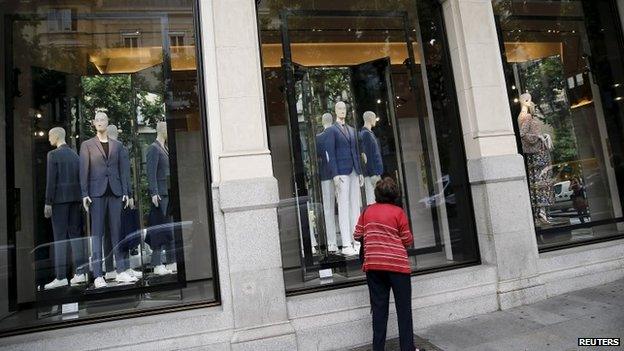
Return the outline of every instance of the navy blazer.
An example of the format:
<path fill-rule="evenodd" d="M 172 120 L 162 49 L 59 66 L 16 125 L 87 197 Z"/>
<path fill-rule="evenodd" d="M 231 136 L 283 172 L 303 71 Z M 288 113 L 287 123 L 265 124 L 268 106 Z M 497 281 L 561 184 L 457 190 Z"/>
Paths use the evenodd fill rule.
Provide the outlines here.
<path fill-rule="evenodd" d="M 80 167 L 80 159 L 77 153 L 66 144 L 48 152 L 47 157 L 46 187 L 45 198 L 45 204 L 48 205 L 72 202 L 80 202 L 81 198 L 81 193 L 79 177 Z"/>
<path fill-rule="evenodd" d="M 335 124 L 324 131 L 329 134 L 327 141 L 327 148 L 329 156 L 329 164 L 330 174 L 332 178 L 337 175 L 348 175 L 355 170 L 356 174 L 361 174 L 360 159 L 357 148 L 357 139 L 355 129 L 350 126 L 345 124 L 347 132 L 343 131 L 337 122 Z"/>
<path fill-rule="evenodd" d="M 362 151 L 366 156 L 367 161 L 364 172 L 365 176 L 373 176 L 377 175 L 379 176 L 383 174 L 383 163 L 380 150 L 380 146 L 378 140 L 372 131 L 364 127 L 359 133 L 360 139 L 360 144 Z"/>
<path fill-rule="evenodd" d="M 169 155 L 167 150 L 157 141 L 154 141 L 148 148 L 146 158 L 147 166 L 146 166 L 148 185 L 150 196 L 158 195 L 163 196 L 168 196 L 168 178 L 170 174 L 169 163 Z"/>
<path fill-rule="evenodd" d="M 104 195 L 109 185 L 112 192 L 115 196 L 127 195 L 127 185 L 123 175 L 126 171 L 126 166 L 123 160 L 123 146 L 120 142 L 113 139 L 108 138 L 109 148 L 108 158 L 98 138 L 94 137 L 81 143 L 80 152 L 80 180 L 82 197 L 100 197 Z"/>
<path fill-rule="evenodd" d="M 330 180 L 333 178 L 330 172 L 329 159 L 329 153 L 327 149 L 328 137 L 331 135 L 325 131 L 324 131 L 316 135 L 316 145 L 317 161 L 319 168 L 319 176 L 321 181 Z"/>

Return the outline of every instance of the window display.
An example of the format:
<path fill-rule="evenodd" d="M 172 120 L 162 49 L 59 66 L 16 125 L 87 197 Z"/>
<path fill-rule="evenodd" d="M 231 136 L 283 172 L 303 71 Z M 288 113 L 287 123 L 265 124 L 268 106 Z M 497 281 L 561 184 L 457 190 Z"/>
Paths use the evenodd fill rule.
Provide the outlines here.
<path fill-rule="evenodd" d="M 509 93 L 520 149 L 525 158 L 528 182 L 538 242 L 541 249 L 549 249 L 624 235 L 622 211 L 623 190 L 621 161 L 623 152 L 621 121 L 623 117 L 622 103 L 624 75 L 620 28 L 615 1 L 526 1 L 505 0 L 493 2 L 501 39 Z"/>
<path fill-rule="evenodd" d="M 200 103 L 195 41 L 195 2 L 190 0 L 178 1 L 175 11 L 167 1 L 137 2 L 69 2 L 60 8 L 55 2 L 42 0 L 26 2 L 0 2 L 2 40 L 0 46 L 4 58 L 2 92 L 0 123 L 6 127 L 6 136 L 0 144 L 0 172 L 7 185 L 0 190 L 0 210 L 11 214 L 0 232 L 0 334 L 7 334 L 103 318 L 118 318 L 138 312 L 151 313 L 183 305 L 214 302 L 216 285 L 213 264 L 211 207 L 204 135 L 205 125 Z M 170 32 L 181 38 L 172 46 Z M 128 46 L 129 34 L 135 40 Z"/>
<path fill-rule="evenodd" d="M 375 202 L 373 189 L 377 181 L 386 176 L 393 178 L 402 189 L 401 204 L 407 211 L 415 238 L 414 248 L 410 248 L 410 262 L 414 271 L 464 264 L 475 264 L 478 259 L 461 133 L 439 5 L 433 1 L 392 1 L 382 4 L 366 1 L 327 2 L 277 1 L 259 1 L 258 10 L 271 154 L 280 193 L 278 212 L 286 286 L 288 293 L 342 284 L 364 283 L 358 258 L 359 244 L 352 239 L 358 216 L 366 206 Z"/>

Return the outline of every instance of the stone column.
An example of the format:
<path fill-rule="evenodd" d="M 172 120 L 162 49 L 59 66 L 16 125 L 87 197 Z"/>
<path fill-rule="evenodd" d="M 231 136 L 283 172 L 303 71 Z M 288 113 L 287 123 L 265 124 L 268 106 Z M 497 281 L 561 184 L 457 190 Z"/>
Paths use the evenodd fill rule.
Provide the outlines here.
<path fill-rule="evenodd" d="M 273 176 L 265 122 L 260 57 L 254 0 L 215 0 L 202 2 L 203 18 L 211 15 L 214 22 L 214 57 L 207 57 L 216 63 L 217 93 L 208 92 L 207 98 L 214 97 L 218 99 L 218 108 L 211 109 L 210 123 L 211 133 L 219 139 L 219 143 L 211 142 L 212 152 L 215 156 L 218 170 L 214 176 L 219 194 L 220 208 L 224 215 L 226 244 L 228 263 L 219 266 L 228 270 L 231 288 L 230 292 L 235 330 L 231 340 L 232 350 L 293 350 L 297 347 L 294 329 L 288 320 L 282 268 L 277 215 L 278 194 L 277 181 Z M 212 13 L 206 13 L 206 8 L 212 8 Z"/>
<path fill-rule="evenodd" d="M 523 158 L 518 153 L 508 100 L 492 5 L 490 0 L 445 0 L 442 5 L 446 24 L 468 162 L 468 170 L 472 191 L 482 263 L 497 266 L 499 306 L 502 310 L 546 298 L 544 285 L 540 280 L 537 263 L 538 257 L 537 246 Z"/>

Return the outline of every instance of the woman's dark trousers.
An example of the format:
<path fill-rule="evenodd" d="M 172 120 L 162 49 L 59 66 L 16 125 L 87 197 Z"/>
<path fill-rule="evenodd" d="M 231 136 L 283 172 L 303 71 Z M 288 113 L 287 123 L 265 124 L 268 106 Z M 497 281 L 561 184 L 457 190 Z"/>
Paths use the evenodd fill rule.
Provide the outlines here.
<path fill-rule="evenodd" d="M 370 296 L 373 318 L 373 351 L 383 351 L 385 346 L 387 323 L 389 311 L 389 302 L 390 290 L 392 289 L 394 295 L 399 329 L 400 351 L 414 351 L 412 318 L 411 297 L 411 288 L 410 275 L 399 273 L 383 271 L 369 271 L 366 273 Z"/>

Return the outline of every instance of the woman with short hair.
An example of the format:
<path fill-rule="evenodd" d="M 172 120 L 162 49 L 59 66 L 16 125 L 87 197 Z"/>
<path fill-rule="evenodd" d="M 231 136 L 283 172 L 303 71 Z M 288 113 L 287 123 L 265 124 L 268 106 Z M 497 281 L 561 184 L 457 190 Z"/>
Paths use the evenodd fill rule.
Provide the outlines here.
<path fill-rule="evenodd" d="M 387 177 L 377 182 L 374 190 L 376 203 L 369 206 L 360 216 L 354 232 L 354 240 L 363 241 L 364 252 L 363 269 L 366 274 L 369 291 L 373 317 L 373 351 L 383 351 L 385 346 L 390 290 L 393 291 L 398 319 L 400 346 L 401 351 L 414 351 L 411 299 L 411 284 L 410 277 L 411 271 L 406 248 L 412 245 L 413 239 L 406 214 L 400 206 L 400 194 L 397 184 L 392 178 Z"/>

